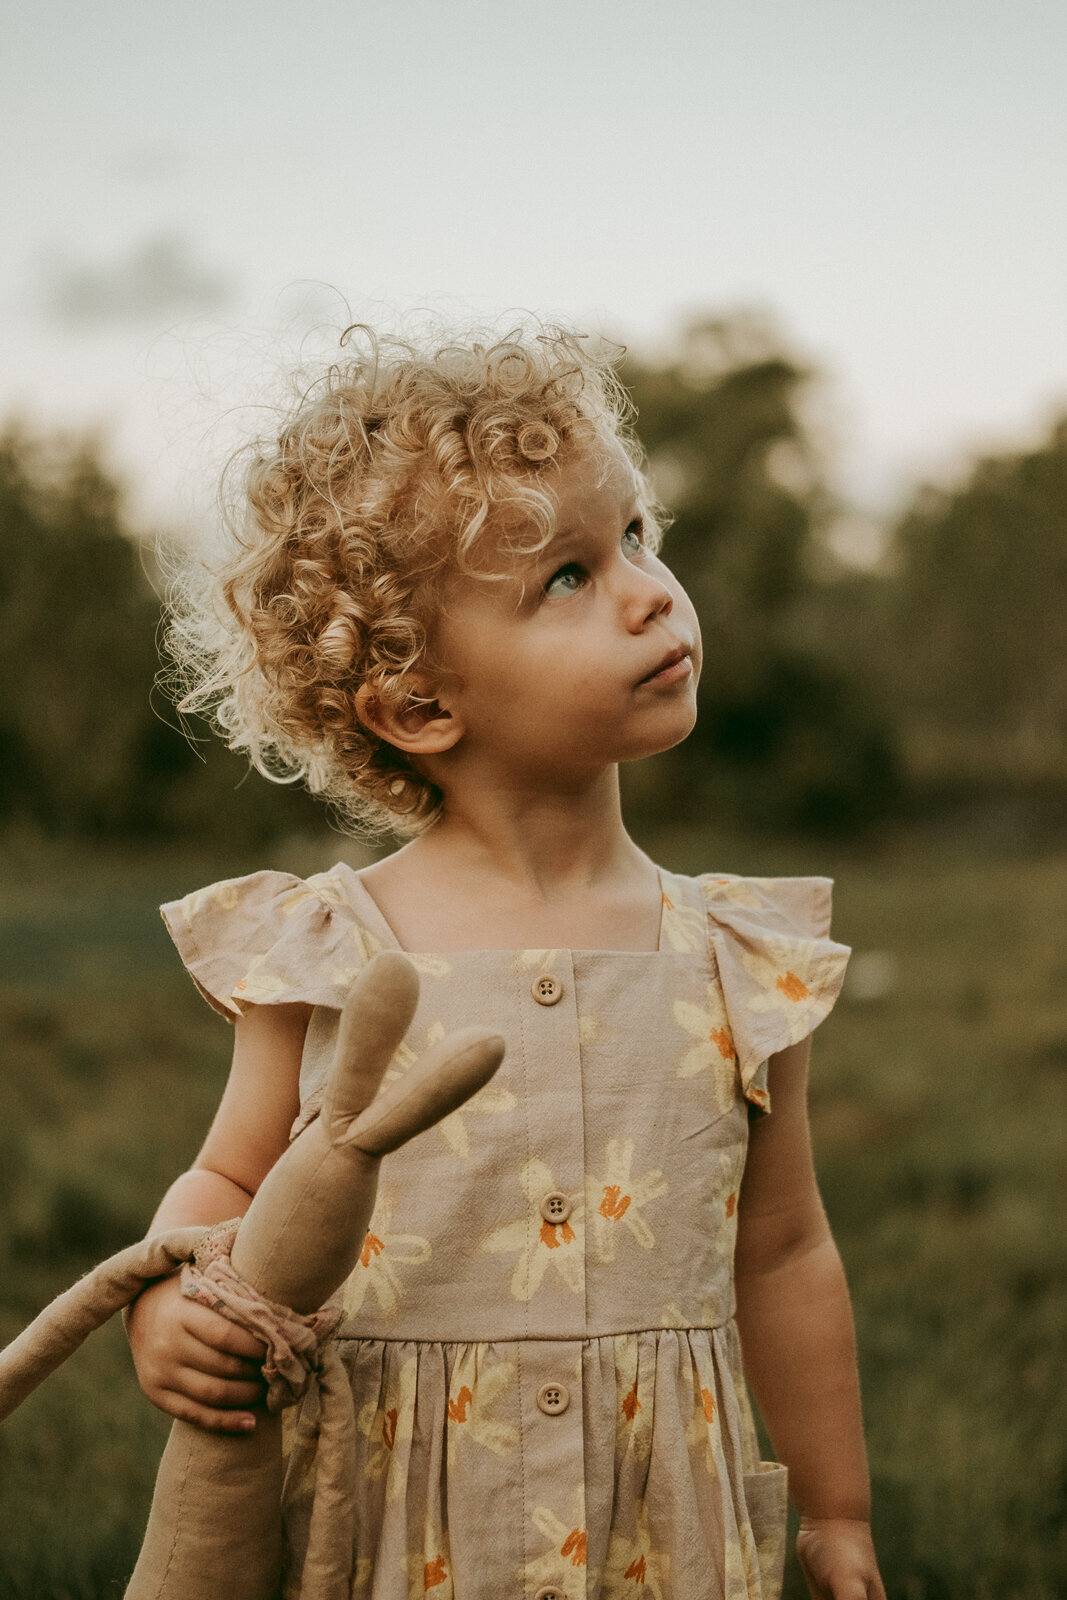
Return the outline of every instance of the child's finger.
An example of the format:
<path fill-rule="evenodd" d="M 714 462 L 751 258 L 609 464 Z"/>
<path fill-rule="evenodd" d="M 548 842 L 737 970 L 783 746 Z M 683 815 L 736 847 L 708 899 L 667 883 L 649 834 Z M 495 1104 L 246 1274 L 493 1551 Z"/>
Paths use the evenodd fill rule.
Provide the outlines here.
<path fill-rule="evenodd" d="M 265 1352 L 265 1347 L 262 1341 L 246 1330 L 239 1327 L 217 1312 L 193 1302 L 187 1302 L 183 1321 L 186 1331 L 203 1344 L 217 1351 L 255 1361 L 262 1362 Z"/>
<path fill-rule="evenodd" d="M 158 1407 L 176 1419 L 191 1423 L 208 1431 L 221 1433 L 244 1434 L 253 1431 L 256 1421 L 254 1414 L 249 1411 L 219 1409 L 202 1405 L 179 1391 L 162 1391 L 155 1401 Z"/>
<path fill-rule="evenodd" d="M 233 1355 L 205 1344 L 194 1337 L 183 1348 L 183 1364 L 205 1374 L 216 1378 L 233 1379 L 256 1383 L 262 1383 L 262 1351 L 258 1359 Z"/>
<path fill-rule="evenodd" d="M 252 1407 L 263 1401 L 265 1389 L 263 1382 L 253 1382 L 214 1376 L 200 1371 L 193 1367 L 185 1367 L 179 1373 L 171 1392 L 180 1393 L 199 1406 L 215 1411 Z"/>

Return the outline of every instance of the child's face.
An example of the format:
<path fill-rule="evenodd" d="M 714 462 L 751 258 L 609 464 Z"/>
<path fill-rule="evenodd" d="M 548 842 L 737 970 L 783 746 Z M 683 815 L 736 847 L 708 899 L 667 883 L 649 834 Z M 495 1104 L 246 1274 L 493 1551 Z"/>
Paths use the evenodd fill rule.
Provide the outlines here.
<path fill-rule="evenodd" d="M 540 773 L 578 778 L 604 766 L 666 750 L 684 739 L 694 726 L 701 650 L 698 620 L 686 593 L 667 567 L 643 545 L 642 509 L 634 473 L 620 445 L 610 440 L 594 456 L 572 460 L 561 468 L 557 486 L 557 531 L 550 544 L 501 583 L 458 576 L 451 585 L 435 631 L 435 654 L 450 676 L 440 699 L 462 729 L 459 741 L 515 775 Z"/>

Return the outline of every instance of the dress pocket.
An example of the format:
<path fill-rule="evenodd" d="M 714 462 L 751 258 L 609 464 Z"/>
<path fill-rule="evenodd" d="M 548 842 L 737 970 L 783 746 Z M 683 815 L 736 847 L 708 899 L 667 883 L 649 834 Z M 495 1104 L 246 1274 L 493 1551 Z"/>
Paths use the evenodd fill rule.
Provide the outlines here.
<path fill-rule="evenodd" d="M 756 1470 L 743 1476 L 743 1485 L 747 1512 L 757 1552 L 763 1600 L 779 1600 L 782 1588 L 787 1535 L 787 1467 L 775 1462 L 760 1462 Z"/>

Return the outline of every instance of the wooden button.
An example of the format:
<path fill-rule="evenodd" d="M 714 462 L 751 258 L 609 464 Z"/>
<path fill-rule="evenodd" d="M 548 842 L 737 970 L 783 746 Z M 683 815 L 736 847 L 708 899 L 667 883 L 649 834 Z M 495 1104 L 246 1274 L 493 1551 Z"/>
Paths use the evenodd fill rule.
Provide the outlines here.
<path fill-rule="evenodd" d="M 546 1383 L 539 1389 L 536 1402 L 540 1410 L 547 1415 L 558 1415 L 567 1409 L 570 1397 L 569 1392 L 565 1385 L 557 1383 Z"/>
<path fill-rule="evenodd" d="M 561 1191 L 550 1191 L 542 1199 L 540 1203 L 540 1211 L 543 1218 L 550 1223 L 558 1224 L 566 1221 L 570 1214 L 572 1208 L 570 1198 Z"/>
<path fill-rule="evenodd" d="M 562 985 L 551 975 L 544 974 L 538 977 L 533 983 L 531 991 L 536 1001 L 540 1004 L 546 1006 L 551 1006 L 556 1004 L 562 996 Z"/>

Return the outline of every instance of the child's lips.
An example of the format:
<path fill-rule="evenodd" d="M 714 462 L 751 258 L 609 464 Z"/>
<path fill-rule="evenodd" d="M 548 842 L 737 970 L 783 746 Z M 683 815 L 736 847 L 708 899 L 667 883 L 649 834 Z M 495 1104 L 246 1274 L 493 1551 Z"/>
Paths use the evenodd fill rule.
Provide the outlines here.
<path fill-rule="evenodd" d="M 687 680 L 692 675 L 693 669 L 691 657 L 691 647 L 678 647 L 667 655 L 656 669 L 641 680 L 641 685 L 667 686 Z"/>

